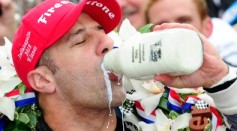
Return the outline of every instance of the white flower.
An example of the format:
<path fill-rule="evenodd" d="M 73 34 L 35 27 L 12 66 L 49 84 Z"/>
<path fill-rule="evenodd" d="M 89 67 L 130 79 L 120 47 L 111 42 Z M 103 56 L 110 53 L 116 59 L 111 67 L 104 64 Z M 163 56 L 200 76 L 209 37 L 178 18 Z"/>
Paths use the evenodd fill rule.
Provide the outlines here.
<path fill-rule="evenodd" d="M 180 88 L 168 87 L 178 93 L 186 94 L 193 93 L 201 94 L 205 92 L 204 91 L 202 87 L 194 88 Z"/>
<path fill-rule="evenodd" d="M 133 27 L 128 19 L 125 19 L 122 23 L 120 27 L 119 32 L 117 32 L 113 31 L 108 34 L 108 36 L 112 38 L 114 42 L 114 48 L 116 48 L 120 47 L 123 43 L 125 41 L 133 37 L 133 36 L 137 36 L 136 35 L 141 33 L 137 31 L 135 27 Z"/>
<path fill-rule="evenodd" d="M 130 100 L 136 101 L 140 101 L 141 105 L 145 111 L 146 116 L 147 115 L 150 115 L 152 111 L 154 111 L 157 106 L 159 103 L 159 102 L 164 90 L 164 85 L 159 82 L 156 82 L 152 80 L 148 81 L 143 81 L 135 80 L 131 79 L 130 81 L 133 87 L 133 88 L 137 91 L 132 94 L 127 94 L 126 98 Z"/>
<path fill-rule="evenodd" d="M 118 33 L 121 39 L 125 41 L 126 40 L 133 38 L 131 37 L 138 35 L 136 34 L 141 34 L 141 33 L 137 31 L 135 27 L 131 25 L 130 21 L 127 19 L 125 19 L 122 23 L 120 29 L 119 28 L 119 33 Z"/>
<path fill-rule="evenodd" d="M 178 129 L 182 129 L 188 127 L 189 127 L 189 122 L 192 117 L 190 113 L 185 113 L 177 117 L 176 119 L 172 120 L 168 119 L 164 113 L 159 109 L 157 109 L 156 112 L 156 116 L 157 116 L 154 124 L 148 124 L 144 122 L 140 121 L 138 125 L 144 131 L 177 131 Z"/>
<path fill-rule="evenodd" d="M 5 37 L 4 36 L 5 41 L 5 45 L 4 46 L 0 46 L 0 113 L 4 114 L 5 115 L 11 120 L 15 119 L 14 118 L 15 104 L 13 100 L 11 98 L 5 97 L 5 94 L 13 90 L 17 85 L 21 83 L 21 81 L 16 75 L 15 69 L 14 69 L 12 60 L 11 51 L 12 45 L 10 41 Z"/>
<path fill-rule="evenodd" d="M 11 51 L 12 45 L 10 41 L 5 37 L 4 36 L 5 41 L 5 45 L 4 46 L 0 46 L 0 80 L 5 81 L 12 77 L 16 75 L 15 68 L 14 70 L 12 59 Z"/>
<path fill-rule="evenodd" d="M 155 125 L 157 129 L 157 131 L 161 131 L 159 130 L 164 131 L 169 131 L 170 130 L 171 122 L 172 124 L 171 120 L 169 120 L 166 116 L 162 111 L 163 110 L 157 109 L 156 112 L 156 116 L 159 116 L 157 117 L 156 118 Z"/>
<path fill-rule="evenodd" d="M 140 129 L 142 130 L 140 131 L 157 131 L 157 129 L 155 125 L 156 124 L 148 124 L 142 121 L 141 120 L 138 124 Z"/>
<path fill-rule="evenodd" d="M 121 46 L 123 42 L 121 38 L 119 37 L 118 33 L 115 32 L 115 31 L 111 31 L 113 32 L 108 33 L 108 36 L 113 39 L 114 43 L 113 48 L 117 48 Z"/>
<path fill-rule="evenodd" d="M 189 127 L 189 122 L 192 118 L 192 115 L 189 113 L 185 113 L 179 116 L 175 119 L 174 118 L 174 123 L 171 127 L 171 131 L 178 131 L 176 130 L 181 129 Z"/>

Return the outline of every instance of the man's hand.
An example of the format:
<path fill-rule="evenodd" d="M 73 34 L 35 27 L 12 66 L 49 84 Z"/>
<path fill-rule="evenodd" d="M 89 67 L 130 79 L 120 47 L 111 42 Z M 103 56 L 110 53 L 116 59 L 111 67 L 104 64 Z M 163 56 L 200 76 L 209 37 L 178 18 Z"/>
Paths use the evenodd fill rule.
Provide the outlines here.
<path fill-rule="evenodd" d="M 180 88 L 193 87 L 203 87 L 207 88 L 213 85 L 222 79 L 228 72 L 228 67 L 224 62 L 219 55 L 217 51 L 207 39 L 192 26 L 187 24 L 169 23 L 170 24 L 166 24 L 168 23 L 160 25 L 154 27 L 154 31 L 166 29 L 171 28 L 185 28 L 193 30 L 199 33 L 200 36 L 203 42 L 204 48 L 204 58 L 202 66 L 197 71 L 192 74 L 188 75 L 176 76 L 171 76 L 164 74 L 155 76 L 154 79 L 161 82 L 166 85 L 169 86 Z"/>

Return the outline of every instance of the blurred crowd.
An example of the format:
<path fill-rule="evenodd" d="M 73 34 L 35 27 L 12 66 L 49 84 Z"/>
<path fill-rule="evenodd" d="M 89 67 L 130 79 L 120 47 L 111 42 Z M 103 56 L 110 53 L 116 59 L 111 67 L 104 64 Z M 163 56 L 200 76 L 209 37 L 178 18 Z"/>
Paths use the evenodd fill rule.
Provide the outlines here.
<path fill-rule="evenodd" d="M 15 32 L 17 28 L 20 23 L 21 19 L 21 17 L 25 14 L 33 7 L 38 4 L 42 0 L 0 0 L 0 37 L 0 44 L 2 44 L 4 43 L 3 38 L 4 36 L 11 40 L 12 40 Z"/>
<path fill-rule="evenodd" d="M 28 11 L 39 3 L 43 1 L 44 0 L 0 0 L 0 45 L 2 45 L 4 43 L 3 38 L 5 35 L 8 39 L 12 40 L 15 32 L 17 28 L 20 23 L 21 19 L 22 16 L 28 12 Z M 81 0 L 69 0 L 72 2 L 76 3 L 80 1 Z"/>
<path fill-rule="evenodd" d="M 224 60 L 229 64 L 237 68 L 236 56 L 237 52 L 233 49 L 237 49 L 237 32 L 236 34 L 237 26 L 237 0 L 206 0 L 206 5 L 202 5 L 196 1 L 193 6 L 192 3 L 184 1 L 186 4 L 180 6 L 180 1 L 172 2 L 164 0 L 117 0 L 120 4 L 123 11 L 123 17 L 129 19 L 133 26 L 134 26 L 138 29 L 147 23 L 160 24 L 167 22 L 175 22 L 192 24 L 210 40 L 214 45 L 217 49 Z M 12 41 L 15 32 L 21 20 L 21 17 L 28 12 L 31 8 L 35 6 L 44 0 L 0 0 L 0 44 L 4 44 L 3 37 L 5 36 Z M 81 0 L 69 0 L 72 2 L 76 3 Z M 193 10 L 196 8 L 198 10 Z M 200 21 L 197 20 L 200 19 Z"/>
<path fill-rule="evenodd" d="M 44 0 L 0 0 L 0 18 L 1 40 L 4 35 L 12 39 L 13 35 L 13 33 L 16 29 L 17 25 L 21 24 L 20 23 L 21 17 L 26 13 L 33 7 L 39 3 Z M 231 25 L 233 28 L 237 29 L 237 7 L 237 0 L 206 0 L 206 1 L 208 8 L 208 15 L 213 18 L 215 17 L 220 18 L 224 21 Z M 121 4 L 124 9 L 124 18 L 126 17 L 131 21 L 134 26 L 138 28 L 145 24 L 145 21 L 142 20 L 145 16 L 144 12 L 146 7 L 149 0 L 118 0 Z M 131 11 L 134 10 L 134 13 L 130 13 L 130 16 L 126 15 L 126 12 L 131 12 L 126 8 L 130 5 Z M 81 0 L 69 0 L 72 2 L 76 3 L 80 1 Z M 3 42 L 1 41 L 0 41 L 1 44 Z"/>

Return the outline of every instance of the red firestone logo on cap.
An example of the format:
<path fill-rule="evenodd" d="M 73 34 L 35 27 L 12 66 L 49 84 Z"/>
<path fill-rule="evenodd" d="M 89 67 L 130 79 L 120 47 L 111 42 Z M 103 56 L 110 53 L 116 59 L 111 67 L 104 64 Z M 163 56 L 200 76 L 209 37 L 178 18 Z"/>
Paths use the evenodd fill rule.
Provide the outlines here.
<path fill-rule="evenodd" d="M 51 16 L 51 14 L 52 14 L 56 11 L 54 10 L 63 6 L 63 4 L 67 4 L 70 2 L 68 1 L 61 1 L 60 3 L 56 3 L 53 7 L 49 8 L 46 12 L 42 14 L 38 20 L 38 23 L 42 23 L 47 24 L 47 18 Z"/>
<path fill-rule="evenodd" d="M 88 5 L 95 6 L 101 8 L 101 10 L 105 12 L 109 17 L 109 18 L 113 19 L 115 16 L 113 12 L 111 12 L 109 8 L 101 3 L 100 3 L 96 1 L 87 1 L 86 5 L 87 4 Z"/>

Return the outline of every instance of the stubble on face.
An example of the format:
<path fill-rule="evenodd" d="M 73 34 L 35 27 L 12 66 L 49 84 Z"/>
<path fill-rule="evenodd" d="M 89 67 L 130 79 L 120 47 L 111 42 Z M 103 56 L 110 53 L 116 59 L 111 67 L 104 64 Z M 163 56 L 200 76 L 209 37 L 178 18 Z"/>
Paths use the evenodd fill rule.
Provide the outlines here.
<path fill-rule="evenodd" d="M 96 44 L 96 39 L 98 39 L 97 33 L 92 32 L 97 32 L 101 33 L 101 29 L 97 28 L 98 23 L 88 16 L 83 13 L 78 21 L 71 30 L 86 29 L 85 34 L 77 34 L 73 37 L 77 39 L 85 39 L 86 43 L 78 46 L 76 45 L 70 46 L 70 36 L 66 35 L 59 41 L 58 41 L 57 45 L 54 45 L 53 56 L 55 60 L 55 64 L 60 70 L 55 74 L 56 82 L 58 87 L 58 91 L 62 100 L 69 103 L 74 106 L 82 107 L 90 109 L 108 109 L 109 105 L 106 86 L 102 69 L 101 68 L 101 64 L 103 60 L 101 56 L 97 56 L 95 52 Z M 116 106 L 121 105 L 122 101 L 124 100 L 125 94 L 121 86 L 112 87 L 113 95 L 113 101 L 111 106 L 115 107 Z"/>

